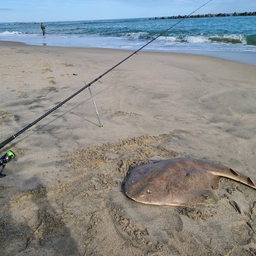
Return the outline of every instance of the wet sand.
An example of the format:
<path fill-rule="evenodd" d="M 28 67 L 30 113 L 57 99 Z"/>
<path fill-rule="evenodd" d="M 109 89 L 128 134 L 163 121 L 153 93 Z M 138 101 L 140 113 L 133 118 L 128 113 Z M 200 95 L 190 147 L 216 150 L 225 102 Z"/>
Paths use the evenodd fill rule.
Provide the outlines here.
<path fill-rule="evenodd" d="M 4 171 L 7 176 L 0 180 L 0 255 L 229 255 L 256 255 L 256 209 L 255 190 L 233 181 L 223 178 L 219 188 L 215 192 L 219 199 L 215 204 L 187 207 L 158 206 L 146 205 L 135 202 L 124 195 L 122 185 L 126 175 L 131 167 L 152 161 L 180 157 L 198 158 L 223 164 L 256 180 L 256 163 L 255 158 L 256 128 L 256 66 L 202 56 L 178 54 L 140 52 L 92 85 L 91 89 L 98 107 L 102 128 L 99 124 L 88 88 L 18 137 L 0 151 L 2 156 L 9 148 L 16 153 L 16 158 L 8 163 Z M 0 42 L 0 83 L 1 87 L 0 118 L 1 127 L 0 142 L 15 134 L 62 101 L 128 56 L 129 52 L 114 50 L 28 46 L 16 43 Z"/>

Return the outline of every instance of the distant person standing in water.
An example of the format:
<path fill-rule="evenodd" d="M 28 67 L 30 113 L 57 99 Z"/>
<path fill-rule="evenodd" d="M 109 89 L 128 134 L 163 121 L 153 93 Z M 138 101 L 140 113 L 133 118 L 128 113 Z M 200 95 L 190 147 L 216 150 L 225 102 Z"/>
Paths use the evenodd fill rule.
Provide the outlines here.
<path fill-rule="evenodd" d="M 45 35 L 45 27 L 43 23 L 41 23 L 41 27 L 43 35 L 44 37 Z"/>

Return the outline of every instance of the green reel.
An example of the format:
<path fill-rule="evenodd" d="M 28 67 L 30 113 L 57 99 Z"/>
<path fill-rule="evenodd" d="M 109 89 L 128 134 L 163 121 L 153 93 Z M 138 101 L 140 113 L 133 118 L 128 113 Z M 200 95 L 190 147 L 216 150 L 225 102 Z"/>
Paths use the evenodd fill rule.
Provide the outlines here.
<path fill-rule="evenodd" d="M 0 158 L 0 166 L 2 166 L 2 168 L 0 172 L 0 178 L 2 178 L 6 176 L 6 174 L 2 174 L 2 172 L 4 169 L 6 165 L 10 160 L 15 158 L 15 155 L 13 151 L 9 150 Z"/>

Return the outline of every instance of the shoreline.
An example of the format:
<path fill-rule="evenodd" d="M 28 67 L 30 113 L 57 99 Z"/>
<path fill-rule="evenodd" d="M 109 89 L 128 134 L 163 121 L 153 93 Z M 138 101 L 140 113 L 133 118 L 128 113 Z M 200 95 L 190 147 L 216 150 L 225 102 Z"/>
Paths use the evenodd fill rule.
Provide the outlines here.
<path fill-rule="evenodd" d="M 225 60 L 252 65 L 256 65 L 256 52 L 241 52 L 229 51 L 231 52 L 223 51 L 171 51 L 156 51 L 144 49 L 140 52 L 149 52 L 163 53 L 191 55 L 206 56 Z M 91 47 L 93 48 L 87 47 L 79 47 L 69 46 L 71 47 L 62 46 L 32 45 L 16 41 L 6 41 L 0 40 L 0 46 L 10 46 L 8 45 L 16 46 L 20 45 L 27 46 L 43 47 L 66 48 L 88 49 L 96 49 L 124 51 L 129 52 L 133 52 L 137 50 L 115 49 L 117 48 L 103 48 Z"/>
<path fill-rule="evenodd" d="M 220 59 L 237 62 L 238 63 L 242 63 L 256 66 L 256 52 L 239 52 L 229 51 L 231 52 L 225 51 L 199 51 L 195 52 L 191 51 L 184 51 L 184 54 L 190 54 L 195 55 L 206 56 Z"/>

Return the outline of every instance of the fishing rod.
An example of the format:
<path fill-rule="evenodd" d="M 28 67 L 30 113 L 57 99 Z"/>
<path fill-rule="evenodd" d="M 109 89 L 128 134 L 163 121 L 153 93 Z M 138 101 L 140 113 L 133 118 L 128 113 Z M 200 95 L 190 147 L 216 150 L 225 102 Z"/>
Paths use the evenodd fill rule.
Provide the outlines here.
<path fill-rule="evenodd" d="M 155 37 L 138 49 L 129 55 L 121 61 L 112 67 L 89 83 L 61 102 L 31 123 L 26 126 L 15 134 L 11 136 L 1 143 L 0 144 L 0 149 L 2 148 L 12 141 L 27 130 L 46 117 L 63 105 L 79 94 L 83 91 L 88 88 L 93 84 L 109 73 L 117 67 L 123 63 L 153 42 L 166 33 L 172 29 L 187 18 L 188 18 L 197 11 L 202 8 L 210 2 L 213 0 L 209 0 L 202 5 L 189 14 L 190 15 L 185 16 L 173 25 L 159 34 L 159 35 Z M 15 153 L 10 150 L 1 157 L 0 158 L 0 168 L 2 165 L 2 169 L 0 171 L 0 178 L 4 177 L 7 175 L 1 173 L 2 172 L 6 165 L 10 160 L 15 158 Z"/>

